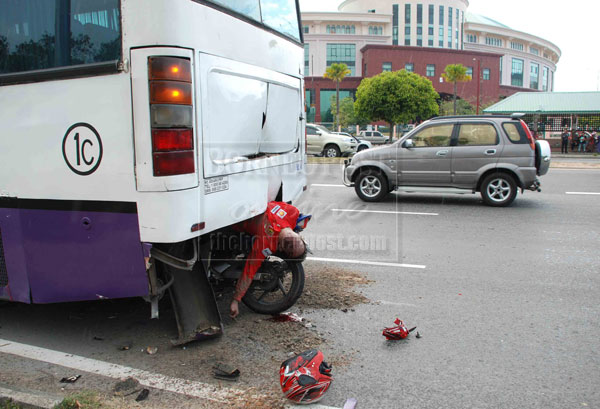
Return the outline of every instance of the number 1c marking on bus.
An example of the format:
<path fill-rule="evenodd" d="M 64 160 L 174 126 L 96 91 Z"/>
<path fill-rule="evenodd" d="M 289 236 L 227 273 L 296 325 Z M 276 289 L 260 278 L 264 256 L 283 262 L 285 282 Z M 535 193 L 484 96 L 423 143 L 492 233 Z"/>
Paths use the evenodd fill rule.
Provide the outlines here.
<path fill-rule="evenodd" d="M 102 158 L 103 150 L 102 142 L 99 134 L 90 124 L 84 123 L 78 123 L 71 126 L 66 133 L 63 140 L 62 148 L 63 156 L 67 165 L 74 173 L 84 176 L 90 175 L 98 169 Z"/>

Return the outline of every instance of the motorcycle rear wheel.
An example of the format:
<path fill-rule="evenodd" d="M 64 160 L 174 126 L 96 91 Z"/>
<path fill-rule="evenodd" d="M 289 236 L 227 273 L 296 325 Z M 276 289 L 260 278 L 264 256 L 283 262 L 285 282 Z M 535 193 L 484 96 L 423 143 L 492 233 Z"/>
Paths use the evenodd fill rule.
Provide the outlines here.
<path fill-rule="evenodd" d="M 301 263 L 276 259 L 277 260 L 268 260 L 264 262 L 259 271 L 264 278 L 260 280 L 255 280 L 248 290 L 242 300 L 246 306 L 255 312 L 262 314 L 278 314 L 290 308 L 298 299 L 302 293 L 305 280 L 305 275 L 303 267 Z"/>

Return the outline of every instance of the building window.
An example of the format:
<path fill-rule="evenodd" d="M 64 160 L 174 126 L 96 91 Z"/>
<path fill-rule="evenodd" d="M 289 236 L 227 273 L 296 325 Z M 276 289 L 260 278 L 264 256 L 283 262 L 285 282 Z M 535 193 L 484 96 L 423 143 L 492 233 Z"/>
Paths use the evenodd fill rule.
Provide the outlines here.
<path fill-rule="evenodd" d="M 427 33 L 429 36 L 427 42 L 428 47 L 433 47 L 434 33 L 433 21 L 435 13 L 435 7 L 432 3 L 429 6 L 429 15 L 428 13 L 429 19 L 429 25 Z"/>
<path fill-rule="evenodd" d="M 356 71 L 355 68 L 356 55 L 355 54 L 356 44 L 326 44 L 327 51 L 327 55 L 326 62 L 328 68 L 334 63 L 343 63 L 347 65 L 349 70 L 351 71 L 350 76 L 355 76 Z"/>
<path fill-rule="evenodd" d="M 489 45 L 498 47 L 502 47 L 503 45 L 502 40 L 498 38 L 490 37 L 486 37 L 486 45 Z"/>
<path fill-rule="evenodd" d="M 482 71 L 482 76 L 483 80 L 490 80 L 490 69 L 486 68 L 485 67 Z"/>
<path fill-rule="evenodd" d="M 439 5 L 439 34 L 438 45 L 443 48 L 444 44 L 444 6 Z"/>
<path fill-rule="evenodd" d="M 308 34 L 309 32 L 309 26 L 303 26 L 303 32 L 304 34 Z"/>
<path fill-rule="evenodd" d="M 499 83 L 502 84 L 503 68 L 503 58 L 501 55 L 500 59 L 499 68 Z"/>
<path fill-rule="evenodd" d="M 539 86 L 539 65 L 537 64 L 531 63 L 530 66 L 530 88 L 535 89 L 537 90 Z"/>
<path fill-rule="evenodd" d="M 543 91 L 548 91 L 548 84 L 549 68 L 544 66 L 543 68 L 543 72 L 542 87 Z"/>
<path fill-rule="evenodd" d="M 467 34 L 466 37 L 467 42 L 472 43 L 477 43 L 477 36 L 473 34 Z"/>
<path fill-rule="evenodd" d="M 414 72 L 414 64 L 412 63 L 406 63 L 405 66 L 405 70 L 408 72 Z"/>
<path fill-rule="evenodd" d="M 384 62 L 382 65 L 382 72 L 391 72 L 392 70 L 392 63 L 390 62 Z"/>
<path fill-rule="evenodd" d="M 423 8 L 422 4 L 417 4 L 417 46 L 422 46 L 423 44 L 423 30 L 422 26 L 423 20 Z"/>
<path fill-rule="evenodd" d="M 459 20 L 460 12 L 457 8 L 456 10 L 456 16 L 455 35 L 455 40 L 454 38 L 455 44 L 455 48 L 458 49 L 459 30 Z"/>
<path fill-rule="evenodd" d="M 369 26 L 369 35 L 383 35 L 383 27 L 381 26 Z"/>
<path fill-rule="evenodd" d="M 426 76 L 429 77 L 434 77 L 435 75 L 435 65 L 433 64 L 427 64 L 426 69 Z"/>
<path fill-rule="evenodd" d="M 404 44 L 406 45 L 410 45 L 411 20 L 411 5 L 409 4 L 405 4 L 405 40 Z"/>
<path fill-rule="evenodd" d="M 309 76 L 309 44 L 304 44 L 304 74 L 305 76 Z"/>
<path fill-rule="evenodd" d="M 326 28 L 326 32 L 330 34 L 355 34 L 355 26 L 353 25 L 327 25 Z"/>
<path fill-rule="evenodd" d="M 522 43 L 512 42 L 510 44 L 512 49 L 519 51 L 523 51 L 524 49 L 524 45 Z"/>
<path fill-rule="evenodd" d="M 540 54 L 538 49 L 534 47 L 530 47 L 530 53 L 536 55 L 540 56 L 538 55 Z"/>
<path fill-rule="evenodd" d="M 465 67 L 467 68 L 466 75 L 469 75 L 472 79 L 473 77 L 473 67 Z"/>
<path fill-rule="evenodd" d="M 511 81 L 511 85 L 516 86 L 523 87 L 523 70 L 524 62 L 522 59 L 512 58 Z"/>
<path fill-rule="evenodd" d="M 448 7 L 448 31 L 447 44 L 448 48 L 452 48 L 452 28 L 453 20 L 452 15 L 453 17 L 453 11 L 452 7 Z"/>
<path fill-rule="evenodd" d="M 399 14 L 398 4 L 394 4 L 393 7 L 393 17 L 392 44 L 394 45 L 398 45 L 398 12 Z"/>

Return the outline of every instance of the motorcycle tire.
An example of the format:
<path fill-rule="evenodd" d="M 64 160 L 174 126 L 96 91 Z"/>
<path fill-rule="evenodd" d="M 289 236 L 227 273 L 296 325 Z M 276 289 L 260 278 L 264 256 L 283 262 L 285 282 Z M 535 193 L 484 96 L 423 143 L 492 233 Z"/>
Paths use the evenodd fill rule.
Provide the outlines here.
<path fill-rule="evenodd" d="M 303 267 L 300 262 L 284 261 L 285 265 L 285 275 L 291 274 L 291 282 L 288 290 L 285 293 L 278 284 L 278 289 L 270 288 L 274 285 L 268 285 L 266 291 L 264 285 L 259 281 L 253 283 L 242 300 L 244 304 L 256 313 L 265 314 L 278 314 L 292 307 L 301 295 L 304 287 L 305 279 L 305 275 Z M 274 294 L 272 293 L 283 293 L 283 297 L 279 300 L 269 302 L 265 296 Z M 283 285 L 278 276 L 277 280 Z"/>

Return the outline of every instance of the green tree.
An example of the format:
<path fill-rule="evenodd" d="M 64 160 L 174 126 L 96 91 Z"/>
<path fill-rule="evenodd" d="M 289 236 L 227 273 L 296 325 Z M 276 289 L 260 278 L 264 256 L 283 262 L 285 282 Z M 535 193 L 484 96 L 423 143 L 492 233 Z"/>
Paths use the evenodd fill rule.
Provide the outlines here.
<path fill-rule="evenodd" d="M 466 82 L 471 81 L 471 76 L 466 74 L 467 68 L 461 64 L 450 64 L 445 67 L 445 71 L 441 74 L 445 81 L 453 84 L 453 92 L 454 112 L 455 116 L 457 112 L 456 102 L 457 98 L 457 82 Z"/>
<path fill-rule="evenodd" d="M 424 120 L 438 114 L 439 107 L 436 101 L 439 97 L 430 80 L 417 74 L 403 70 L 392 72 L 384 72 L 373 77 L 363 79 L 357 90 L 355 106 L 355 113 L 372 121 L 384 121 L 389 123 L 390 129 L 393 129 L 394 124 L 414 122 L 417 118 Z M 390 131 L 390 141 L 393 136 Z"/>
<path fill-rule="evenodd" d="M 474 107 L 470 103 L 463 99 L 458 99 L 455 104 L 451 101 L 442 101 L 440 108 L 440 115 L 450 115 L 453 111 L 453 104 L 456 110 L 455 113 L 457 115 L 474 115 L 476 111 Z"/>
<path fill-rule="evenodd" d="M 334 81 L 336 85 L 336 101 L 339 101 L 339 85 L 342 80 L 346 76 L 351 73 L 346 64 L 342 63 L 334 63 L 329 67 L 327 68 L 324 77 L 330 79 Z M 339 107 L 337 107 L 335 118 L 336 118 L 336 123 L 335 125 L 336 131 L 338 126 L 337 120 L 339 117 Z"/>
<path fill-rule="evenodd" d="M 341 100 L 339 110 L 339 119 L 335 121 L 338 122 L 340 126 L 345 127 L 352 125 L 364 125 L 370 122 L 369 120 L 363 117 L 358 116 L 355 111 L 354 106 L 354 99 L 351 97 L 346 97 Z M 335 95 L 333 95 L 330 100 L 331 106 L 331 111 L 337 110 L 337 105 Z"/>

